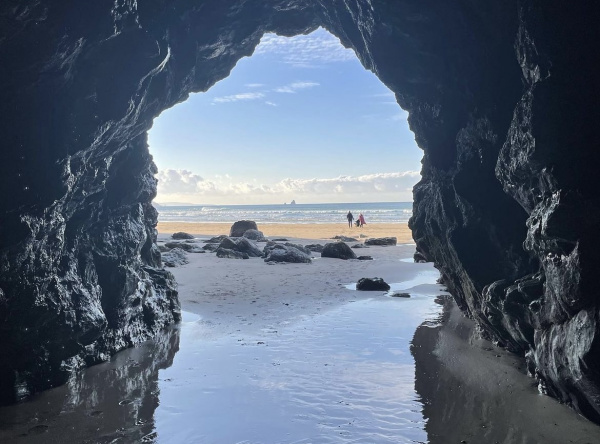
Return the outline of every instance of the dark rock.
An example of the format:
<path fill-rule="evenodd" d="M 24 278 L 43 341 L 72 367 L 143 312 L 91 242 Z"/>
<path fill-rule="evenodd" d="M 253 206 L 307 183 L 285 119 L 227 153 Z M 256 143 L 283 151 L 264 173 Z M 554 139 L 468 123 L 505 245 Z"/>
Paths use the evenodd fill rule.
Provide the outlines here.
<path fill-rule="evenodd" d="M 197 248 L 195 245 L 187 243 L 179 242 L 169 242 L 164 244 L 165 247 L 171 249 L 178 248 L 183 250 L 187 252 L 191 252 Z"/>
<path fill-rule="evenodd" d="M 422 254 L 422 253 L 418 251 L 414 253 L 413 258 L 415 263 L 427 263 L 428 261 L 424 254 Z"/>
<path fill-rule="evenodd" d="M 392 292 L 394 293 L 390 294 L 391 297 L 402 298 L 409 298 L 412 296 L 408 293 L 404 292 Z"/>
<path fill-rule="evenodd" d="M 171 250 L 171 248 L 169 248 L 164 245 L 159 245 L 158 248 L 161 253 L 163 253 L 167 252 Z"/>
<path fill-rule="evenodd" d="M 336 242 L 334 243 L 329 243 L 325 245 L 321 253 L 321 257 L 334 258 L 346 260 L 349 259 L 356 259 L 355 253 L 351 250 L 349 246 L 343 242 Z"/>
<path fill-rule="evenodd" d="M 369 248 L 369 247 L 363 244 L 356 244 L 351 247 L 351 248 L 355 249 L 368 248 Z"/>
<path fill-rule="evenodd" d="M 216 251 L 216 256 L 220 258 L 239 259 L 249 259 L 249 255 L 247 253 L 221 247 L 218 247 Z"/>
<path fill-rule="evenodd" d="M 261 257 L 263 253 L 253 242 L 248 239 L 244 237 L 234 238 L 230 237 L 223 239 L 219 245 L 219 248 L 224 249 L 233 250 L 247 255 L 250 257 Z"/>
<path fill-rule="evenodd" d="M 356 285 L 356 290 L 363 291 L 388 291 L 391 287 L 381 278 L 376 277 L 374 278 L 363 278 L 359 279 Z"/>
<path fill-rule="evenodd" d="M 266 241 L 264 235 L 261 231 L 253 229 L 245 231 L 242 237 L 244 237 L 257 242 Z"/>
<path fill-rule="evenodd" d="M 177 232 L 172 234 L 172 239 L 183 240 L 190 239 L 194 239 L 194 236 L 190 234 L 183 232 Z"/>
<path fill-rule="evenodd" d="M 274 242 L 286 242 L 289 240 L 286 238 L 275 238 L 271 240 Z"/>
<path fill-rule="evenodd" d="M 163 254 L 162 255 L 162 262 L 164 266 L 170 267 L 174 267 L 183 265 L 189 263 L 186 252 L 179 248 L 174 248 L 169 251 Z"/>
<path fill-rule="evenodd" d="M 174 277 L 162 268 L 156 236 L 157 213 L 151 202 L 156 194 L 155 166 L 148 151 L 146 133 L 156 115 L 226 77 L 242 57 L 251 55 L 264 32 L 300 35 L 322 26 L 331 31 L 392 89 L 400 105 L 408 112 L 411 129 L 424 153 L 421 181 L 415 186 L 411 230 L 422 258 L 435 263 L 460 307 L 490 338 L 522 356 L 527 353 L 530 366 L 547 392 L 598 422 L 600 418 L 600 300 L 596 297 L 600 242 L 597 229 L 600 218 L 597 169 L 600 159 L 598 90 L 597 59 L 589 43 L 600 41 L 599 10 L 596 2 L 507 1 L 503 2 L 410 2 L 402 0 L 343 1 L 271 0 L 212 2 L 210 8 L 191 2 L 146 1 L 142 2 L 65 2 L 7 0 L 0 2 L 1 118 L 3 149 L 0 165 L 0 332 L 0 381 L 0 399 L 5 403 L 61 383 L 85 363 L 99 362 L 118 350 L 156 336 L 161 329 L 180 318 Z"/>
<path fill-rule="evenodd" d="M 265 262 L 277 262 L 300 263 L 308 263 L 312 262 L 311 256 L 291 245 L 274 244 L 276 245 L 265 249 Z"/>
<path fill-rule="evenodd" d="M 215 243 L 208 243 L 202 247 L 202 250 L 206 251 L 215 252 L 219 245 Z"/>
<path fill-rule="evenodd" d="M 341 235 L 337 235 L 333 237 L 332 238 L 332 239 L 341 241 L 342 242 L 354 242 L 358 241 L 358 239 Z"/>
<path fill-rule="evenodd" d="M 284 245 L 286 246 L 293 247 L 307 255 L 310 256 L 312 251 L 306 247 L 300 244 L 287 242 Z"/>
<path fill-rule="evenodd" d="M 238 221 L 233 224 L 230 230 L 229 237 L 242 237 L 246 231 L 250 230 L 254 230 L 258 231 L 258 228 L 256 222 L 247 220 L 241 220 L 243 221 Z"/>
<path fill-rule="evenodd" d="M 397 238 L 395 237 L 385 237 L 383 238 L 374 238 L 365 240 L 365 245 L 374 246 L 395 246 L 397 243 Z"/>
<path fill-rule="evenodd" d="M 358 256 L 357 259 L 360 260 L 373 260 L 373 258 L 374 257 L 365 255 L 363 256 Z"/>
<path fill-rule="evenodd" d="M 321 244 L 309 244 L 304 247 L 308 249 L 308 250 L 312 252 L 316 252 L 321 253 L 323 250 L 324 246 Z"/>
<path fill-rule="evenodd" d="M 210 244 L 218 244 L 228 237 L 227 235 L 218 235 L 220 236 L 216 236 L 204 241 L 205 243 Z"/>

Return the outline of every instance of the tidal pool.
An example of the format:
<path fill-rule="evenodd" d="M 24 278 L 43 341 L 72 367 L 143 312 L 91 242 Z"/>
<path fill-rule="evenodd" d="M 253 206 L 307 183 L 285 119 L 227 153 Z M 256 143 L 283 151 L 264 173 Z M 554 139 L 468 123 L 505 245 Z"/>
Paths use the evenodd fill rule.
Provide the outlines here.
<path fill-rule="evenodd" d="M 474 325 L 463 316 L 448 296 L 440 296 L 441 287 L 432 283 L 433 273 L 425 273 L 410 280 L 414 296 L 408 299 L 376 297 L 347 302 L 315 315 L 304 315 L 292 322 L 280 323 L 249 333 L 211 334 L 211 325 L 196 314 L 184 313 L 184 322 L 141 346 L 119 353 L 109 362 L 81 372 L 66 385 L 40 394 L 29 402 L 0 409 L 0 443 L 191 443 L 212 444 L 423 443 L 440 444 L 455 443 L 590 444 L 600 442 L 600 429 L 552 399 L 537 393 L 534 380 L 525 376 L 522 360 L 478 338 Z"/>

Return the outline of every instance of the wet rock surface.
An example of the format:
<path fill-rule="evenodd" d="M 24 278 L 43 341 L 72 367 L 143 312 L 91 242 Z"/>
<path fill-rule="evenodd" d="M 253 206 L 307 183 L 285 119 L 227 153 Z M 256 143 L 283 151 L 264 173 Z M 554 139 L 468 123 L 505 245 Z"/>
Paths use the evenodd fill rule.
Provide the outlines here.
<path fill-rule="evenodd" d="M 287 243 L 289 244 L 277 244 L 265 247 L 264 252 L 264 262 L 276 262 L 299 263 L 311 263 L 312 261 L 309 250 L 297 248 L 303 246 Z"/>
<path fill-rule="evenodd" d="M 490 3 L 448 2 L 294 0 L 211 2 L 65 2 L 5 0 L 0 6 L 0 102 L 3 157 L 0 167 L 0 198 L 0 328 L 4 334 L 0 346 L 0 400 L 10 402 L 65 381 L 74 370 L 106 359 L 109 354 L 154 336 L 164 327 L 180 318 L 173 276 L 162 268 L 155 235 L 156 211 L 150 203 L 156 192 L 155 167 L 148 152 L 146 133 L 156 115 L 227 76 L 239 59 L 252 53 L 265 31 L 294 36 L 324 26 L 337 36 L 395 93 L 398 103 L 409 112 L 409 123 L 424 153 L 422 179 L 414 190 L 414 209 L 411 224 L 420 260 L 434 261 L 461 309 L 479 324 L 488 337 L 528 359 L 528 365 L 545 390 L 596 421 L 600 421 L 600 326 L 596 279 L 600 242 L 597 230 L 600 208 L 597 173 L 599 134 L 594 125 L 600 118 L 596 55 L 589 43 L 599 41 L 599 6 L 594 2 L 507 1 Z"/>
<path fill-rule="evenodd" d="M 377 238 L 369 239 L 365 240 L 364 244 L 368 246 L 395 246 L 397 243 L 397 238 L 395 237 L 387 237 L 383 238 Z"/>
<path fill-rule="evenodd" d="M 389 284 L 385 282 L 382 278 L 376 277 L 372 278 L 360 278 L 356 284 L 356 290 L 361 291 L 387 291 L 391 288 Z"/>
<path fill-rule="evenodd" d="M 325 245 L 321 253 L 321 257 L 328 258 L 332 258 L 345 260 L 352 259 L 356 259 L 357 256 L 347 244 L 343 242 L 336 242 L 334 243 L 329 243 Z"/>

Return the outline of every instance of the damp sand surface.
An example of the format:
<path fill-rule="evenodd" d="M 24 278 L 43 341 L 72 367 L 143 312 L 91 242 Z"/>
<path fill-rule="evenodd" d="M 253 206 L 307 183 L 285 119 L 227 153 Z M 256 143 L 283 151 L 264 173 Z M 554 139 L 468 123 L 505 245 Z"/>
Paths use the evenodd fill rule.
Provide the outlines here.
<path fill-rule="evenodd" d="M 436 280 L 437 274 L 430 264 L 414 264 L 400 261 L 414 254 L 414 244 L 391 247 L 374 247 L 360 251 L 375 257 L 374 261 L 345 261 L 323 258 L 308 264 L 266 264 L 260 259 L 238 260 L 217 258 L 211 253 L 189 254 L 190 264 L 172 269 L 179 283 L 184 316 L 182 323 L 139 347 L 119 353 L 109 362 L 83 371 L 66 385 L 43 393 L 30 402 L 0 409 L 0 442 L 31 443 L 264 443 L 600 443 L 600 429 L 550 398 L 538 394 L 533 380 L 525 375 L 522 360 L 478 338 L 473 325 L 464 318 Z M 383 292 L 359 292 L 346 287 L 362 277 L 380 277 L 412 295 L 407 299 L 390 298 Z M 307 239 L 289 239 L 296 242 L 315 243 Z"/>

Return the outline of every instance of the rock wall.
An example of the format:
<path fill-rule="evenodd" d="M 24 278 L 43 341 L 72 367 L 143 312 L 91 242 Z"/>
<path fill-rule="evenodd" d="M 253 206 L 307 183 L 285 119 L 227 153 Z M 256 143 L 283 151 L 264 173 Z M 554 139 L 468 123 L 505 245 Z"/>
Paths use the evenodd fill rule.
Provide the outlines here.
<path fill-rule="evenodd" d="M 155 167 L 147 150 L 146 133 L 158 113 L 226 77 L 239 59 L 252 53 L 265 31 L 291 36 L 324 26 L 355 51 L 361 62 L 394 91 L 424 152 L 422 180 L 415 188 L 414 214 L 411 223 L 419 254 L 435 262 L 463 311 L 478 321 L 486 335 L 528 358 L 530 368 L 546 391 L 599 421 L 599 312 L 593 279 L 598 239 L 593 230 L 599 214 L 594 167 L 599 145 L 593 122 L 598 115 L 598 82 L 593 71 L 599 12 L 595 3 L 523 0 L 456 1 L 318 0 L 167 0 L 28 1 L 5 0 L 0 7 L 0 100 L 3 158 L 0 167 L 0 268 L 0 356 L 0 398 L 8 402 L 62 382 L 77 368 L 105 359 L 111 353 L 156 335 L 160 329 L 180 318 L 173 276 L 163 270 L 155 243 L 156 213 L 150 204 L 156 190 Z"/>

